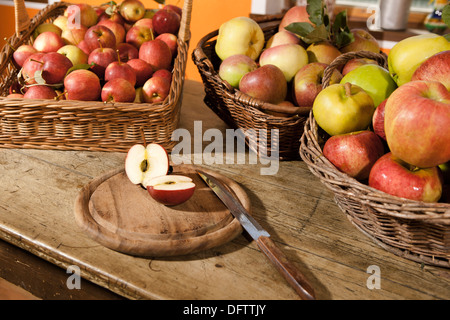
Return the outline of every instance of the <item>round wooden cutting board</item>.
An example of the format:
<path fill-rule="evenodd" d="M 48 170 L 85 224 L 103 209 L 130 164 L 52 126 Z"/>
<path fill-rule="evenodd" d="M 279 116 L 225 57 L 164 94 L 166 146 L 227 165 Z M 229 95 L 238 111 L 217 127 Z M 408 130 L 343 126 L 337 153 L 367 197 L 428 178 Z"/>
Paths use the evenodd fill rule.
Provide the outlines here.
<path fill-rule="evenodd" d="M 141 185 L 135 185 L 130 182 L 123 168 L 109 172 L 104 175 L 93 180 L 80 191 L 75 203 L 75 218 L 78 225 L 95 241 L 111 249 L 128 254 L 140 256 L 155 257 L 181 255 L 192 253 L 211 248 L 225 243 L 233 239 L 242 232 L 242 227 L 220 200 L 197 174 L 194 166 L 186 165 L 180 165 L 173 168 L 173 174 L 179 174 L 191 177 L 196 185 L 194 195 L 185 203 L 175 206 L 165 206 L 155 201 Z M 250 202 L 244 190 L 235 182 L 215 172 L 201 168 L 206 172 L 221 180 L 237 197 L 245 208 L 250 212 Z"/>

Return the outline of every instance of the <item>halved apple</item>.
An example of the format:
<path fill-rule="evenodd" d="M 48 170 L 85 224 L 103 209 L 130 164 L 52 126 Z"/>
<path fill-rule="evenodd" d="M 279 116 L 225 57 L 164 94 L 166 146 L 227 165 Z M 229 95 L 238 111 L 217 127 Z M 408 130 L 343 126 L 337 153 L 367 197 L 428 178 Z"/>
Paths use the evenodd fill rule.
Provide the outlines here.
<path fill-rule="evenodd" d="M 152 198 L 161 203 L 168 206 L 178 205 L 188 200 L 194 194 L 195 188 L 195 184 L 192 179 L 186 176 L 178 175 L 166 175 L 144 180 L 143 184 L 147 189 Z"/>
<path fill-rule="evenodd" d="M 134 145 L 129 150 L 125 162 L 125 170 L 128 177 L 133 184 L 142 184 L 145 179 L 150 179 L 154 177 L 163 176 L 167 174 L 169 170 L 169 157 L 167 152 L 164 147 L 155 143 L 151 143 L 146 146 L 139 144 Z"/>

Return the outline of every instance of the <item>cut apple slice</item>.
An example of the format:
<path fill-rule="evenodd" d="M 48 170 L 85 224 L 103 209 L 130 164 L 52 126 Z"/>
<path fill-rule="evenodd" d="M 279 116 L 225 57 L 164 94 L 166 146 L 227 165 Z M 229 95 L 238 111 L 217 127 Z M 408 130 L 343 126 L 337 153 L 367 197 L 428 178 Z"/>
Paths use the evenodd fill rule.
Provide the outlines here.
<path fill-rule="evenodd" d="M 131 147 L 128 152 L 125 162 L 125 171 L 130 181 L 134 184 L 142 184 L 144 180 L 166 175 L 169 170 L 169 159 L 168 154 L 164 147 L 158 144 L 153 143 L 146 146 L 138 144 Z"/>
<path fill-rule="evenodd" d="M 152 198 L 161 203 L 168 206 L 178 205 L 186 201 L 191 198 L 194 193 L 195 189 L 195 184 L 192 179 L 186 176 L 178 175 L 164 175 L 166 176 L 161 176 L 150 179 L 146 179 L 143 184 L 147 189 Z"/>

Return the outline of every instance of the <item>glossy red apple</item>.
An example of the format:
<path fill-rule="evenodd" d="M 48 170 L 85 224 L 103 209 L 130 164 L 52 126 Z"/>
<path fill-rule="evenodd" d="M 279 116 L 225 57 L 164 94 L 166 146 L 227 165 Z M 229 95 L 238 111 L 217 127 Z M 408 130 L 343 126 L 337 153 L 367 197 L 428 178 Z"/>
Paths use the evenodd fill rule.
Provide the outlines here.
<path fill-rule="evenodd" d="M 125 62 L 119 60 L 111 63 L 106 67 L 105 71 L 105 75 L 104 79 L 107 81 L 114 80 L 112 79 L 120 78 L 124 79 L 128 81 L 134 86 L 135 86 L 136 82 L 136 74 L 132 67 Z"/>
<path fill-rule="evenodd" d="M 139 52 L 137 48 L 131 44 L 124 42 L 122 43 L 121 43 L 116 46 L 116 50 L 118 50 L 119 57 L 121 61 L 126 62 L 132 59 L 135 59 L 139 57 Z"/>
<path fill-rule="evenodd" d="M 117 53 L 114 49 L 110 48 L 95 48 L 89 55 L 88 60 L 88 64 L 94 64 L 89 68 L 101 79 L 105 79 L 105 71 L 108 66 L 113 62 L 117 61 L 118 57 Z"/>
<path fill-rule="evenodd" d="M 152 31 L 152 30 L 145 26 L 133 26 L 127 31 L 125 40 L 126 42 L 131 44 L 137 48 L 138 50 L 142 45 L 142 44 L 146 42 L 154 39 L 154 35 Z"/>
<path fill-rule="evenodd" d="M 64 81 L 65 95 L 67 100 L 95 101 L 99 100 L 101 93 L 101 88 L 100 81 L 98 77 L 94 72 L 88 70 L 82 69 L 71 71 L 65 78 Z"/>
<path fill-rule="evenodd" d="M 170 82 L 166 78 L 160 77 L 155 77 L 153 76 L 145 82 L 142 88 L 143 92 L 142 92 L 145 102 L 150 103 L 156 103 L 164 101 L 170 92 Z"/>
<path fill-rule="evenodd" d="M 126 62 L 126 63 L 132 67 L 135 72 L 136 76 L 136 86 L 143 86 L 146 81 L 152 76 L 153 72 L 151 65 L 144 61 L 140 59 L 132 59 Z"/>
<path fill-rule="evenodd" d="M 176 12 L 181 18 L 182 14 L 182 8 L 172 4 L 168 4 L 164 6 L 164 9 L 172 10 Z"/>
<path fill-rule="evenodd" d="M 42 73 L 42 77 L 47 84 L 56 84 L 63 83 L 65 76 L 67 72 L 73 65 L 70 59 L 64 55 L 56 52 L 52 52 L 45 54 L 42 58 L 43 64 Z"/>
<path fill-rule="evenodd" d="M 166 79 L 170 82 L 172 81 L 172 72 L 166 69 L 162 69 L 155 71 L 152 76 L 153 77 L 162 77 Z"/>
<path fill-rule="evenodd" d="M 44 85 L 36 85 L 29 87 L 26 92 L 23 96 L 23 98 L 28 99 L 55 99 L 57 96 L 56 91 L 52 88 L 48 86 Z"/>
<path fill-rule="evenodd" d="M 325 69 L 329 65 L 322 63 L 317 62 L 309 63 L 300 69 L 296 74 L 294 78 L 293 85 L 293 93 L 295 101 L 298 106 L 302 106 L 311 107 L 315 99 L 318 94 L 322 89 L 322 81 Z M 336 69 L 335 69 L 332 74 L 329 85 L 341 82 L 342 74 Z"/>
<path fill-rule="evenodd" d="M 178 175 L 163 175 L 146 181 L 144 184 L 152 198 L 162 204 L 169 206 L 173 206 L 181 204 L 185 202 L 191 198 L 195 191 L 195 184 L 192 179 L 186 176 Z"/>
<path fill-rule="evenodd" d="M 172 59 L 176 57 L 177 53 L 178 45 L 178 39 L 176 35 L 169 33 L 162 33 L 164 34 L 160 34 L 155 38 L 158 39 L 159 39 L 165 42 L 169 47 L 171 51 L 172 57 Z"/>
<path fill-rule="evenodd" d="M 161 69 L 170 69 L 171 67 L 172 58 L 171 51 L 168 45 L 163 41 L 159 39 L 153 39 L 155 40 L 148 41 L 143 43 L 139 50 L 139 58 L 145 61 L 151 65 L 154 71 Z"/>
<path fill-rule="evenodd" d="M 116 39 L 116 46 L 120 43 L 124 42 L 126 33 L 125 29 L 123 25 L 108 19 L 105 19 L 101 21 L 96 25 L 101 25 L 105 26 L 111 30 L 114 34 Z"/>
<path fill-rule="evenodd" d="M 374 132 L 381 138 L 385 141 L 386 141 L 386 136 L 384 127 L 385 107 L 387 100 L 386 98 L 376 109 L 375 109 L 372 120 L 372 124 Z"/>
<path fill-rule="evenodd" d="M 141 144 L 134 145 L 128 150 L 125 161 L 125 171 L 132 184 L 141 184 L 146 180 L 150 180 L 155 177 L 167 175 L 169 168 L 169 157 L 167 152 L 164 147 L 156 143 L 152 143 L 145 146 Z"/>
<path fill-rule="evenodd" d="M 107 102 L 133 102 L 135 98 L 135 87 L 128 81 L 124 79 L 120 78 L 116 78 L 105 83 L 103 87 L 102 86 L 101 97 L 102 101 Z"/>
<path fill-rule="evenodd" d="M 419 80 L 436 81 L 441 82 L 450 92 L 450 50 L 437 53 L 430 57 L 421 64 L 415 71 L 410 81 Z"/>
<path fill-rule="evenodd" d="M 105 13 L 107 12 L 102 13 L 99 17 L 99 22 L 101 21 L 108 20 L 124 25 L 125 23 L 125 21 L 118 11 L 114 12 L 110 13 L 112 14 Z"/>
<path fill-rule="evenodd" d="M 77 45 L 83 41 L 85 36 L 88 29 L 87 27 L 80 25 L 79 28 L 70 28 L 68 27 L 63 30 L 61 36 L 64 41 L 65 44 Z"/>
<path fill-rule="evenodd" d="M 22 70 L 22 75 L 24 79 L 27 84 L 34 84 L 36 83 L 35 78 L 36 71 L 41 70 L 42 70 L 43 66 L 42 60 L 45 53 L 39 52 L 31 55 L 26 59 L 23 65 Z"/>
<path fill-rule="evenodd" d="M 157 11 L 154 15 L 152 19 L 153 27 L 154 30 L 157 34 L 170 33 L 177 35 L 180 27 L 181 19 L 180 15 L 174 11 L 169 9 L 164 9 L 164 8 Z"/>
<path fill-rule="evenodd" d="M 323 148 L 323 155 L 339 170 L 358 180 L 363 180 L 368 178 L 371 169 L 374 164 L 384 153 L 384 147 L 379 137 L 373 131 L 364 130 L 330 137 L 326 142 Z"/>
<path fill-rule="evenodd" d="M 50 31 L 46 31 L 38 35 L 33 44 L 33 47 L 39 52 L 55 52 L 59 49 L 65 45 L 64 41 L 61 36 L 55 33 Z"/>
<path fill-rule="evenodd" d="M 84 39 L 77 45 L 78 49 L 79 47 L 88 57 L 91 51 L 92 51 L 90 47 L 89 47 L 87 43 Z"/>
<path fill-rule="evenodd" d="M 244 93 L 252 97 L 268 103 L 276 104 L 285 100 L 287 93 L 287 83 L 283 72 L 277 67 L 268 63 L 267 65 L 260 67 L 253 71 L 246 73 L 242 78 L 239 84 L 239 90 Z"/>
<path fill-rule="evenodd" d="M 410 165 L 389 152 L 380 158 L 373 166 L 369 178 L 369 186 L 389 194 L 407 199 L 426 202 L 437 202 L 440 198 L 442 194 L 442 174 L 437 166 L 423 169 Z"/>
<path fill-rule="evenodd" d="M 92 51 L 96 48 L 102 47 L 105 48 L 109 47 L 110 48 L 115 48 L 116 44 L 116 38 L 114 34 L 108 27 L 101 25 L 94 25 L 87 30 L 84 39 L 88 48 Z"/>
<path fill-rule="evenodd" d="M 31 55 L 38 52 L 33 46 L 28 44 L 25 44 L 20 46 L 14 51 L 13 55 L 13 59 L 18 66 L 22 67 L 27 58 Z"/>
<path fill-rule="evenodd" d="M 133 26 L 140 26 L 147 27 L 149 29 L 153 30 L 153 23 L 151 18 L 143 18 L 135 22 Z"/>
<path fill-rule="evenodd" d="M 402 85 L 391 94 L 386 103 L 385 110 L 385 132 L 388 145 L 393 154 L 409 164 L 419 167 L 433 167 L 446 162 L 450 160 L 450 93 L 442 83 L 429 81 L 412 81 Z"/>

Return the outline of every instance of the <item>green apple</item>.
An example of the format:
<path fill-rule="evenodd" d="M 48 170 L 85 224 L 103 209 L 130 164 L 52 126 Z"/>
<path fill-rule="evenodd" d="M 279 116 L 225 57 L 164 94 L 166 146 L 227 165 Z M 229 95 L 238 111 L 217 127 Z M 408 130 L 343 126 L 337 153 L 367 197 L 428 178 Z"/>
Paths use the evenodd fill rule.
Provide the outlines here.
<path fill-rule="evenodd" d="M 358 131 L 365 130 L 369 127 L 375 109 L 372 97 L 360 87 L 347 82 L 344 84 L 334 84 L 327 87 L 320 92 L 314 101 L 312 111 L 317 124 L 326 132 L 331 136 Z"/>
<path fill-rule="evenodd" d="M 78 47 L 74 45 L 66 45 L 62 47 L 57 51 L 57 52 L 65 56 L 72 62 L 73 66 L 81 64 L 85 64 L 88 63 L 88 56 L 83 50 Z"/>
<path fill-rule="evenodd" d="M 61 36 L 62 32 L 62 30 L 56 25 L 52 23 L 42 23 L 35 29 L 33 33 L 33 37 L 34 39 L 40 34 L 47 31 L 53 32 Z"/>
<path fill-rule="evenodd" d="M 242 16 L 231 19 L 221 25 L 219 29 L 218 36 L 216 41 L 215 50 L 220 59 L 223 60 L 232 55 L 239 54 L 244 54 L 255 60 L 258 58 L 264 46 L 265 38 L 262 30 L 258 23 L 250 18 Z"/>
<path fill-rule="evenodd" d="M 372 64 L 367 64 L 358 67 L 348 73 L 342 78 L 341 83 L 343 84 L 347 82 L 357 85 L 364 89 L 372 98 L 375 106 L 376 107 L 383 101 L 388 98 L 393 91 L 397 88 L 397 85 L 390 75 L 388 70 L 378 65 Z"/>
<path fill-rule="evenodd" d="M 274 65 L 281 69 L 285 77 L 287 82 L 290 82 L 298 71 L 304 66 L 308 63 L 308 56 L 306 50 L 301 46 L 297 44 L 284 44 L 273 47 L 264 50 L 261 55 L 259 61 L 260 65 L 262 66 L 270 64 Z"/>
<path fill-rule="evenodd" d="M 450 43 L 445 37 L 432 33 L 428 33 L 409 37 L 398 42 L 390 51 L 388 57 L 388 61 L 389 71 L 392 77 L 396 82 L 398 86 L 400 86 L 410 81 L 414 72 L 426 59 L 439 52 L 450 50 Z"/>

